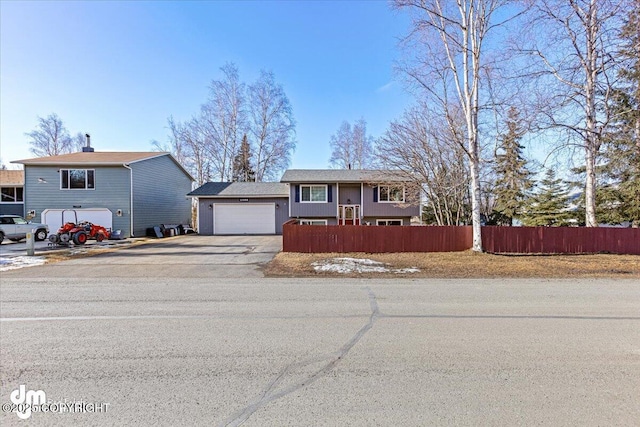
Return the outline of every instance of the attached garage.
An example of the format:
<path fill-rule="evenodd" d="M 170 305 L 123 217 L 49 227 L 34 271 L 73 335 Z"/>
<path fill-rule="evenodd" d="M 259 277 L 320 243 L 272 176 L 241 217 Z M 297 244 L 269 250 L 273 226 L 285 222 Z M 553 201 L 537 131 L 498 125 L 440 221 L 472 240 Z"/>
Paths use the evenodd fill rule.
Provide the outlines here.
<path fill-rule="evenodd" d="M 282 225 L 289 220 L 289 185 L 280 183 L 244 182 L 225 183 L 221 182 L 208 182 L 187 195 L 196 198 L 198 233 L 204 235 L 282 234 Z"/>
<path fill-rule="evenodd" d="M 276 234 L 275 217 L 275 203 L 245 203 L 236 204 L 218 203 L 213 204 L 213 231 L 215 235 L 262 234 Z"/>

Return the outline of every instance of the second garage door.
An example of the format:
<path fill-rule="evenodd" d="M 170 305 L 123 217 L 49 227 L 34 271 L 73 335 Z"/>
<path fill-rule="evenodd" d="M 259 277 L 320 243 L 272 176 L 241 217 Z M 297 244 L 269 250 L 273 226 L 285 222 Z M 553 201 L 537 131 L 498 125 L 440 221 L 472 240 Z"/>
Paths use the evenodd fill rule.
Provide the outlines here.
<path fill-rule="evenodd" d="M 241 204 L 214 204 L 214 213 L 213 218 L 214 234 L 275 234 L 275 205 L 271 203 L 251 204 L 243 203 Z"/>

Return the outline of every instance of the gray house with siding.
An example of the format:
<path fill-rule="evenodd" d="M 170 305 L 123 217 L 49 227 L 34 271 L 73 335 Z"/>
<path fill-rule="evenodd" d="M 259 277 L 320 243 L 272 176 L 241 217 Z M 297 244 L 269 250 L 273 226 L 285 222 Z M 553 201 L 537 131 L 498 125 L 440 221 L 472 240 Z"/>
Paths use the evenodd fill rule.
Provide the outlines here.
<path fill-rule="evenodd" d="M 0 192 L 1 196 L 0 201 L 0 215 L 15 215 L 24 216 L 24 170 L 0 170 Z"/>
<path fill-rule="evenodd" d="M 24 165 L 24 194 L 25 212 L 37 221 L 49 224 L 53 231 L 63 222 L 73 219 L 75 210 L 80 220 L 89 219 L 122 232 L 124 236 L 145 236 L 147 228 L 160 224 L 191 224 L 191 200 L 185 196 L 192 188 L 193 178 L 169 152 L 104 152 L 84 151 L 82 152 L 14 161 Z"/>
<path fill-rule="evenodd" d="M 207 235 L 222 234 L 282 234 L 282 225 L 293 218 L 303 225 L 411 225 L 411 218 L 420 215 L 419 196 L 411 193 L 416 192 L 415 183 L 406 176 L 396 171 L 370 170 L 287 170 L 279 183 L 227 182 L 209 182 L 188 194 L 197 199 L 199 233 Z"/>
<path fill-rule="evenodd" d="M 244 234 L 282 234 L 282 225 L 289 220 L 289 185 L 280 183 L 228 182 L 209 182 L 188 194 L 188 196 L 197 198 L 198 216 L 198 233 L 205 235 Z"/>
<path fill-rule="evenodd" d="M 285 172 L 280 182 L 290 184 L 290 192 L 289 217 L 298 220 L 300 224 L 323 225 L 410 225 L 412 217 L 420 216 L 419 196 L 412 180 L 401 172 L 388 170 L 337 170 L 332 169 L 318 170 L 292 169 Z"/>

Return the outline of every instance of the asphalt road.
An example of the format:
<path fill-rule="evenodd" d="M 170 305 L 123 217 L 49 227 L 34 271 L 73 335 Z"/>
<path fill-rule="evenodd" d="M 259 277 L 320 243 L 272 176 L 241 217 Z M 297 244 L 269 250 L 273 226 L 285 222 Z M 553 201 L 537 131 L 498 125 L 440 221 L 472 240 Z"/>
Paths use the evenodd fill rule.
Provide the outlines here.
<path fill-rule="evenodd" d="M 582 280 L 439 280 L 267 279 L 259 277 L 259 265 L 278 241 L 226 240 L 232 254 L 225 254 L 220 240 L 181 240 L 193 248 L 147 245 L 89 259 L 97 270 L 88 270 L 81 260 L 2 273 L 0 284 L 0 402 L 7 405 L 11 392 L 23 384 L 27 390 L 42 390 L 51 401 L 85 401 L 107 411 L 82 413 L 32 413 L 28 425 L 144 425 L 353 426 L 484 425 L 639 425 L 640 417 L 640 284 L 634 281 Z M 1 413 L 0 425 L 26 425 L 13 413 Z M 212 248 L 200 248 L 202 258 L 179 255 L 198 246 L 196 242 L 207 242 Z M 140 263 L 127 263 L 127 251 L 136 250 Z M 166 263 L 177 269 L 186 258 L 190 264 L 180 270 L 161 268 Z M 117 275 L 86 274 L 116 269 Z M 239 251 L 246 242 L 253 250 Z M 257 265 L 245 261 L 255 255 Z M 230 278 L 230 271 L 244 276 Z"/>

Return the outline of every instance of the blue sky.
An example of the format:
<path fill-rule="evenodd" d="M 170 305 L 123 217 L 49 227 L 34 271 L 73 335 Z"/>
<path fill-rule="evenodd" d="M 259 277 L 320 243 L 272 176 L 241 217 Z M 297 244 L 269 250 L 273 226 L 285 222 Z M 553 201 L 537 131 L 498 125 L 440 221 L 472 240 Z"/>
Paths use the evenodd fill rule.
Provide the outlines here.
<path fill-rule="evenodd" d="M 234 61 L 244 82 L 254 82 L 261 68 L 272 70 L 290 98 L 297 123 L 298 146 L 290 166 L 298 168 L 325 168 L 330 156 L 329 139 L 343 120 L 354 121 L 364 116 L 370 133 L 377 138 L 412 102 L 393 70 L 393 61 L 399 57 L 398 38 L 406 34 L 409 23 L 407 17 L 392 10 L 385 1 L 163 2 L 82 2 L 1 2 L 0 34 L 1 158 L 6 165 L 12 160 L 32 157 L 25 134 L 35 128 L 38 116 L 44 117 L 54 112 L 60 116 L 71 133 L 86 132 L 92 134 L 92 145 L 99 151 L 151 151 L 151 141 L 167 142 L 167 117 L 185 120 L 196 112 L 207 96 L 209 82 L 220 77 L 219 67 Z"/>

